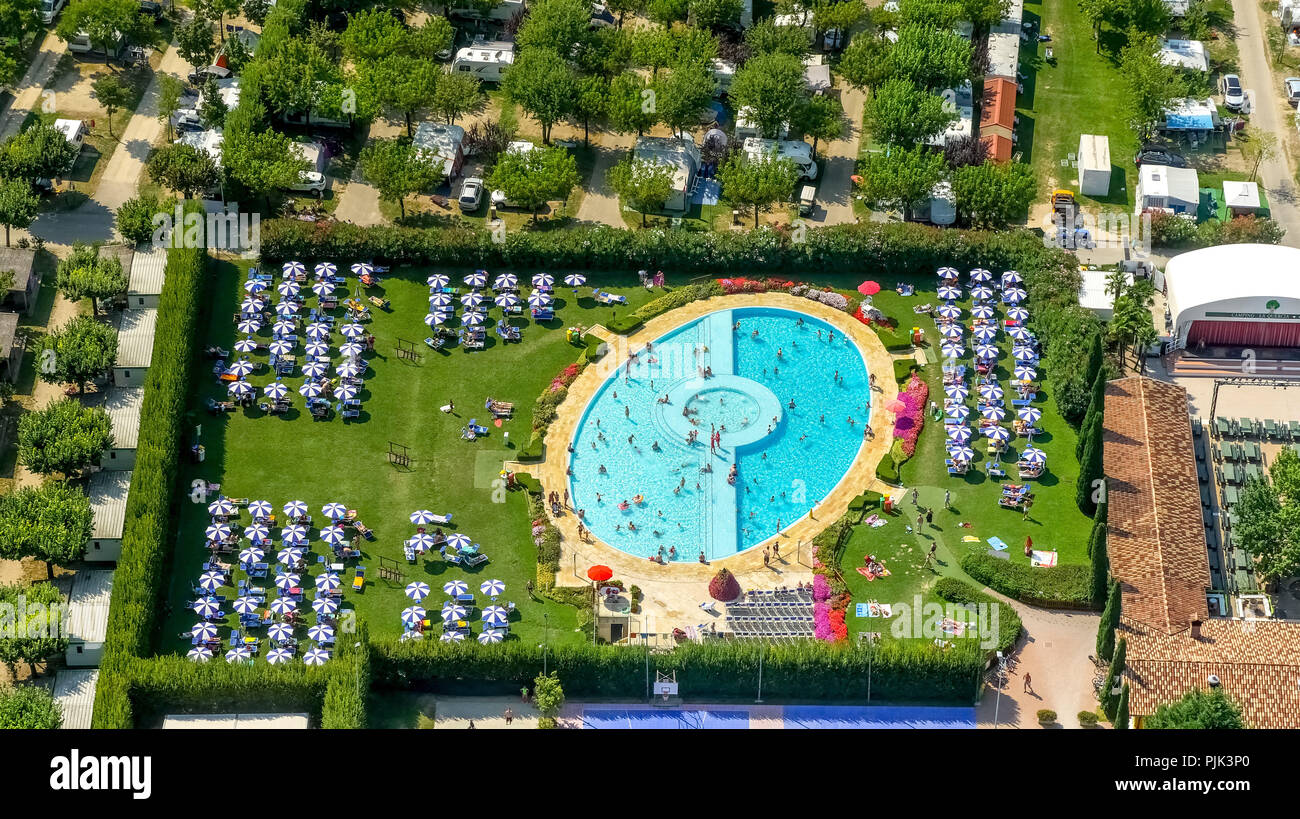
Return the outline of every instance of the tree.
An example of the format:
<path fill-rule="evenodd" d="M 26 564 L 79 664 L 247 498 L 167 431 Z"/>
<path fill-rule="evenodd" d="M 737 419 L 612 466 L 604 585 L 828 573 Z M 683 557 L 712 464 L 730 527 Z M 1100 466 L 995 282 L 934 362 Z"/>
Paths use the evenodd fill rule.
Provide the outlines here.
<path fill-rule="evenodd" d="M 39 0 L 0 0 L 0 62 L 0 86 L 9 85 L 18 79 L 18 58 L 28 37 L 38 31 L 42 25 Z"/>
<path fill-rule="evenodd" d="M 831 141 L 839 138 L 843 132 L 845 121 L 843 108 L 839 100 L 832 96 L 813 96 L 797 109 L 791 123 L 792 135 L 810 136 L 813 140 L 812 149 L 815 159 L 819 140 Z"/>
<path fill-rule="evenodd" d="M 5 229 L 5 247 L 10 246 L 10 228 L 26 229 L 37 215 L 40 202 L 29 183 L 20 179 L 0 179 L 0 223 Z"/>
<path fill-rule="evenodd" d="M 628 156 L 609 170 L 606 179 L 611 188 L 631 208 L 641 213 L 642 226 L 646 227 L 646 213 L 661 211 L 673 192 L 673 170 L 668 164 L 638 159 Z"/>
<path fill-rule="evenodd" d="M 173 138 L 173 117 L 179 106 L 180 100 L 184 87 L 180 80 L 169 74 L 159 72 L 156 76 L 159 90 L 158 97 L 158 108 L 157 119 L 167 128 L 167 137 L 169 141 Z"/>
<path fill-rule="evenodd" d="M 1104 399 L 1106 378 L 1100 373 L 1099 376 L 1093 379 L 1089 401 L 1083 420 L 1080 426 L 1080 435 L 1076 444 L 1076 458 L 1083 460 L 1085 446 L 1088 439 L 1084 433 L 1092 428 L 1095 418 L 1104 414 Z"/>
<path fill-rule="evenodd" d="M 1125 730 L 1129 728 L 1129 722 L 1130 716 L 1129 712 L 1130 690 L 1130 686 L 1126 681 L 1122 688 L 1120 696 L 1116 706 L 1116 713 L 1113 725 L 1115 729 Z"/>
<path fill-rule="evenodd" d="M 24 179 L 33 187 L 39 179 L 63 177 L 71 169 L 79 152 L 67 139 L 64 134 L 51 125 L 35 124 L 7 140 L 0 148 L 0 177 Z"/>
<path fill-rule="evenodd" d="M 432 100 L 432 108 L 450 124 L 455 124 L 457 119 L 476 108 L 482 100 L 483 96 L 478 78 L 469 74 L 452 72 L 441 76 L 437 79 Z"/>
<path fill-rule="evenodd" d="M 1097 54 L 1101 49 L 1101 40 L 1100 35 L 1103 23 L 1110 23 L 1114 26 L 1122 15 L 1128 0 L 1079 0 L 1080 9 L 1092 28 L 1093 36 L 1097 43 Z"/>
<path fill-rule="evenodd" d="M 240 0 L 194 0 L 196 14 L 216 22 L 221 41 L 225 42 L 225 28 L 224 19 L 227 14 L 238 14 L 241 6 Z"/>
<path fill-rule="evenodd" d="M 324 116 L 351 114 L 342 110 L 343 89 L 346 84 L 339 61 L 330 55 L 319 39 L 292 38 L 287 40 L 267 58 L 256 62 L 262 83 L 264 99 L 270 109 L 284 114 L 300 114 L 308 119 L 317 114 Z"/>
<path fill-rule="evenodd" d="M 812 5 L 812 21 L 815 39 L 828 31 L 835 30 L 839 32 L 841 45 L 852 28 L 866 16 L 866 5 L 862 4 L 837 0 L 821 0 Z"/>
<path fill-rule="evenodd" d="M 32 558 L 46 562 L 48 578 L 53 581 L 53 565 L 67 566 L 83 559 L 86 547 L 92 533 L 93 514 L 89 499 L 79 486 L 68 482 L 48 481 L 39 485 L 24 487 L 0 499 L 0 531 L 4 536 L 0 545 L 0 557 L 13 560 Z"/>
<path fill-rule="evenodd" d="M 1099 699 L 1104 712 L 1111 718 L 1115 718 L 1115 706 L 1117 702 L 1113 690 L 1117 681 L 1122 680 L 1123 674 L 1126 667 L 1126 638 L 1120 637 L 1105 677 Z"/>
<path fill-rule="evenodd" d="M 1023 219 L 1036 193 L 1036 181 L 1031 168 L 1023 163 L 1008 162 L 1004 163 L 988 163 L 960 168 L 953 174 L 953 188 L 959 213 L 974 226 L 986 228 L 1002 228 Z"/>
<path fill-rule="evenodd" d="M 859 34 L 852 39 L 841 55 L 837 71 L 846 82 L 873 95 L 876 89 L 892 75 L 891 62 L 892 44 L 886 39 Z"/>
<path fill-rule="evenodd" d="M 32 471 L 41 474 L 61 474 L 67 477 L 74 477 L 87 467 L 98 462 L 104 451 L 112 447 L 113 437 L 111 421 L 103 409 L 83 407 L 76 399 L 64 398 L 53 402 L 43 409 L 20 416 L 18 428 L 19 462 Z"/>
<path fill-rule="evenodd" d="M 1109 561 L 1108 557 L 1105 504 L 1099 504 L 1089 542 L 1089 552 L 1091 572 L 1091 599 L 1095 605 L 1103 605 L 1109 580 Z"/>
<path fill-rule="evenodd" d="M 549 146 L 552 126 L 569 113 L 577 87 L 576 77 L 570 65 L 551 49 L 538 48 L 524 51 L 504 76 L 502 86 L 509 98 L 515 101 L 541 124 L 543 143 Z"/>
<path fill-rule="evenodd" d="M 1187 96 L 1188 86 L 1184 73 L 1177 66 L 1165 64 L 1160 58 L 1158 43 L 1151 37 L 1140 36 L 1130 40 L 1130 44 L 1121 51 L 1120 68 L 1125 80 L 1129 106 L 1132 114 L 1131 124 L 1141 142 L 1148 141 L 1164 114 L 1174 101 Z"/>
<path fill-rule="evenodd" d="M 648 0 L 646 7 L 646 15 L 655 22 L 667 27 L 676 22 L 685 21 L 689 14 L 689 0 Z"/>
<path fill-rule="evenodd" d="M 754 227 L 758 228 L 760 208 L 769 206 L 790 196 L 798 177 L 798 172 L 792 160 L 766 155 L 751 160 L 742 152 L 736 152 L 719 168 L 718 177 L 722 187 L 722 192 L 730 202 L 741 207 L 753 207 Z"/>
<path fill-rule="evenodd" d="M 59 19 L 55 32 L 61 40 L 70 41 L 80 33 L 84 33 L 92 45 L 102 48 L 106 65 L 109 65 L 110 51 L 121 35 L 129 36 L 139 30 L 139 7 L 135 0 L 72 0 Z"/>
<path fill-rule="evenodd" d="M 404 53 L 409 43 L 407 28 L 385 7 L 373 7 L 361 10 L 349 17 L 347 25 L 341 37 L 344 55 L 357 62 L 378 60 L 390 55 Z"/>
<path fill-rule="evenodd" d="M 408 196 L 436 186 L 444 179 L 440 164 L 430 160 L 421 149 L 404 140 L 378 140 L 363 148 L 360 157 L 360 165 L 365 178 L 376 187 L 382 200 L 398 203 L 403 217 L 405 217 L 404 199 Z"/>
<path fill-rule="evenodd" d="M 660 121 L 672 129 L 674 134 L 681 133 L 698 124 L 701 113 L 711 102 L 715 88 L 715 81 L 709 68 L 704 64 L 686 64 L 675 66 L 655 83 L 657 109 Z"/>
<path fill-rule="evenodd" d="M 266 197 L 268 211 L 270 208 L 270 194 L 274 191 L 288 188 L 300 182 L 305 172 L 311 170 L 311 164 L 291 137 L 272 128 L 261 131 L 229 130 L 223 145 L 223 156 L 229 175 L 254 194 Z"/>
<path fill-rule="evenodd" d="M 127 287 L 127 277 L 120 260 L 115 256 L 99 256 L 96 248 L 78 244 L 71 255 L 58 263 L 56 270 L 56 286 L 65 297 L 74 302 L 89 298 L 92 302 L 92 315 L 97 314 L 99 302 L 116 296 L 125 292 Z"/>
<path fill-rule="evenodd" d="M 155 214 L 170 213 L 175 205 L 174 199 L 161 197 L 153 194 L 145 193 L 131 199 L 122 204 L 115 213 L 115 224 L 117 231 L 127 242 L 138 245 L 149 240 L 152 236 L 155 227 L 153 221 Z"/>
<path fill-rule="evenodd" d="M 178 54 L 196 70 L 211 64 L 216 48 L 211 21 L 200 15 L 196 14 L 186 22 L 175 28 L 175 36 Z"/>
<path fill-rule="evenodd" d="M 602 77 L 587 75 L 579 78 L 577 92 L 574 97 L 570 117 L 582 124 L 584 131 L 584 145 L 590 146 L 589 133 L 592 122 L 605 116 L 608 106 L 608 85 Z"/>
<path fill-rule="evenodd" d="M 544 717 L 553 718 L 557 716 L 565 701 L 565 696 L 556 672 L 552 672 L 548 675 L 539 675 L 534 679 L 533 694 L 533 702 L 539 713 Z"/>
<path fill-rule="evenodd" d="M 770 18 L 757 23 L 745 32 L 745 42 L 753 56 L 779 53 L 794 56 L 801 60 L 809 53 L 809 43 L 805 30 L 797 26 L 776 26 Z"/>
<path fill-rule="evenodd" d="M 105 376 L 115 362 L 118 344 L 118 332 L 110 325 L 99 321 L 92 316 L 78 316 L 42 337 L 37 354 L 44 365 L 48 359 L 52 366 L 42 366 L 39 373 L 41 380 L 53 384 L 74 382 L 82 393 L 86 382 Z M 123 290 L 126 278 L 122 277 Z"/>
<path fill-rule="evenodd" d="M 1249 131 L 1248 138 L 1241 142 L 1241 149 L 1244 159 L 1250 164 L 1251 170 L 1250 181 L 1255 181 L 1257 177 L 1259 168 L 1263 162 L 1270 161 L 1277 156 L 1278 138 L 1275 133 L 1255 128 Z"/>
<path fill-rule="evenodd" d="M 877 141 L 892 146 L 909 147 L 933 138 L 945 130 L 956 119 L 956 115 L 947 110 L 943 98 L 925 91 L 903 78 L 891 78 L 880 86 L 865 107 L 864 119 Z"/>
<path fill-rule="evenodd" d="M 538 208 L 552 200 L 566 200 L 573 188 L 581 182 L 575 159 L 568 151 L 560 148 L 535 148 L 525 152 L 508 152 L 500 157 L 488 180 L 492 189 L 503 191 L 506 200 L 515 205 L 530 210 L 535 222 Z"/>
<path fill-rule="evenodd" d="M 65 634 L 66 602 L 56 586 L 48 582 L 28 585 L 20 583 L 0 585 L 0 607 L 12 607 L 11 619 L 0 621 L 0 662 L 8 668 L 11 678 L 16 678 L 18 664 L 25 663 L 34 677 L 37 672 L 37 665 L 47 662 L 49 658 L 63 654 L 67 650 L 68 640 Z M 87 516 L 90 512 L 89 502 L 82 496 Z M 0 703 L 0 714 L 5 707 Z M 5 723 L 0 716 L 0 726 Z"/>
<path fill-rule="evenodd" d="M 962 13 L 961 17 L 971 23 L 975 33 L 986 33 L 994 26 L 1006 17 L 1011 5 L 1009 0 L 961 0 Z"/>
<path fill-rule="evenodd" d="M 54 699 L 50 689 L 42 686 L 30 685 L 0 687 L 0 729 L 17 729 L 52 730 L 61 727 L 63 718 L 61 705 Z"/>
<path fill-rule="evenodd" d="M 590 4 L 584 0 L 537 0 L 529 4 L 528 13 L 516 36 L 516 47 L 521 55 L 531 50 L 541 49 L 557 52 L 562 48 L 568 53 L 568 49 L 580 50 L 588 37 L 592 13 Z"/>
<path fill-rule="evenodd" d="M 612 13 L 617 14 L 616 23 L 618 29 L 622 29 L 625 17 L 629 13 L 634 14 L 645 8 L 646 0 L 607 0 L 606 5 Z"/>
<path fill-rule="evenodd" d="M 689 0 L 688 9 L 688 16 L 690 25 L 704 29 L 715 29 L 739 24 L 744 5 L 743 0 Z"/>
<path fill-rule="evenodd" d="M 636 65 L 650 68 L 652 72 L 652 79 L 658 79 L 658 72 L 674 62 L 674 38 L 671 30 L 664 28 L 645 28 L 633 32 L 631 36 L 631 56 Z"/>
<path fill-rule="evenodd" d="M 1300 456 L 1286 448 L 1275 456 L 1267 478 L 1253 477 L 1247 480 L 1235 509 L 1234 540 L 1252 557 L 1258 576 L 1269 579 L 1281 579 L 1300 573 L 1300 502 Z"/>
<path fill-rule="evenodd" d="M 1248 727 L 1244 724 L 1240 707 L 1222 688 L 1217 687 L 1207 691 L 1196 689 L 1189 691 L 1178 701 L 1159 706 L 1152 715 L 1144 719 L 1142 727 L 1150 729 L 1180 729 L 1203 730 L 1242 729 Z"/>
<path fill-rule="evenodd" d="M 408 138 L 413 135 L 413 120 L 419 112 L 434 107 L 437 101 L 438 87 L 453 76 L 444 74 L 438 66 L 425 59 L 402 54 L 395 54 L 377 61 L 365 64 L 361 72 L 362 82 L 367 92 L 379 105 L 389 107 L 403 113 Z"/>
<path fill-rule="evenodd" d="M 241 4 L 241 9 L 244 17 L 258 26 L 264 26 L 268 14 L 273 5 L 271 0 L 244 0 Z"/>
<path fill-rule="evenodd" d="M 1112 580 L 1109 587 L 1105 606 L 1100 619 L 1096 648 L 1098 658 L 1105 661 L 1111 661 L 1115 649 L 1116 631 L 1119 625 L 1122 613 L 1121 588 L 1117 580 Z"/>
<path fill-rule="evenodd" d="M 984 164 L 989 158 L 989 151 L 987 146 L 983 141 L 967 134 L 956 136 L 951 136 L 944 141 L 943 151 L 945 160 L 954 171 L 964 167 Z"/>
<path fill-rule="evenodd" d="M 215 77 L 209 75 L 205 81 L 198 110 L 200 122 L 206 128 L 213 130 L 220 130 L 224 125 L 228 108 L 220 93 Z"/>
<path fill-rule="evenodd" d="M 891 67 L 895 75 L 909 80 L 920 88 L 932 91 L 955 87 L 971 77 L 971 44 L 950 29 L 938 29 L 917 24 L 905 26 L 900 32 L 899 38 L 891 50 Z"/>
<path fill-rule="evenodd" d="M 803 102 L 805 95 L 804 67 L 800 59 L 788 54 L 772 53 L 754 57 L 737 70 L 731 84 L 729 95 L 735 110 L 747 109 L 746 118 L 757 125 L 765 137 L 777 137 L 781 128 L 789 123 L 797 107 Z"/>
<path fill-rule="evenodd" d="M 158 149 L 151 156 L 147 164 L 147 170 L 151 180 L 156 183 L 179 192 L 187 199 L 216 187 L 220 181 L 221 173 L 212 157 L 206 152 L 185 144 L 171 144 Z"/>
<path fill-rule="evenodd" d="M 1163 0 L 1126 0 L 1125 15 L 1129 28 L 1146 35 L 1163 36 L 1173 22 L 1173 18 L 1169 8 Z"/>
<path fill-rule="evenodd" d="M 654 89 L 640 76 L 630 72 L 617 75 L 611 83 L 607 101 L 607 117 L 611 126 L 621 132 L 635 131 L 639 137 L 658 121 Z"/>
<path fill-rule="evenodd" d="M 1100 413 L 1093 417 L 1091 425 L 1084 433 L 1087 437 L 1080 463 L 1080 471 L 1076 487 L 1076 504 L 1083 513 L 1090 516 L 1095 515 L 1098 499 L 1098 489 L 1104 485 L 1103 442 L 1103 419 Z"/>
<path fill-rule="evenodd" d="M 947 173 L 942 154 L 922 146 L 916 146 L 908 150 L 896 147 L 885 152 L 868 154 L 864 160 L 864 177 L 863 192 L 868 200 L 901 208 L 905 219 L 910 219 L 915 208 L 930 199 L 935 187 Z"/>
<path fill-rule="evenodd" d="M 935 29 L 952 30 L 960 18 L 963 10 L 960 4 L 944 2 L 940 0 L 909 0 L 899 5 L 896 22 L 899 28 L 911 25 L 928 26 Z"/>

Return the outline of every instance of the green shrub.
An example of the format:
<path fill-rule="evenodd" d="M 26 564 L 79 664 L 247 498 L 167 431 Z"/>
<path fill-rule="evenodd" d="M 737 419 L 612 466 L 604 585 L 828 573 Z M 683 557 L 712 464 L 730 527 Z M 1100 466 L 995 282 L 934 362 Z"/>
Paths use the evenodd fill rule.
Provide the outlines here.
<path fill-rule="evenodd" d="M 873 325 L 881 342 L 888 352 L 906 352 L 912 350 L 913 346 L 910 332 L 900 329 L 893 329 L 880 325 Z"/>
<path fill-rule="evenodd" d="M 995 558 L 985 553 L 976 552 L 966 555 L 961 561 L 962 568 L 973 579 L 999 592 L 1022 602 L 1040 605 L 1088 609 L 1093 607 L 1090 584 L 1091 567 L 1084 565 L 1067 565 L 1050 568 L 1035 568 L 1026 564 Z"/>
<path fill-rule="evenodd" d="M 898 468 L 891 456 L 887 454 L 886 456 L 882 457 L 876 468 L 876 476 L 884 483 L 897 486 L 901 484 Z"/>
<path fill-rule="evenodd" d="M 914 360 L 896 359 L 892 363 L 895 380 L 901 385 L 909 381 L 913 372 L 919 368 Z"/>
<path fill-rule="evenodd" d="M 1081 727 L 1086 728 L 1095 727 L 1099 722 L 1098 715 L 1092 711 L 1081 711 L 1076 715 Z"/>
<path fill-rule="evenodd" d="M 1039 723 L 1045 725 L 1054 724 L 1057 720 L 1057 715 L 1055 711 L 1048 709 L 1041 709 L 1037 711 L 1037 718 Z"/>
<path fill-rule="evenodd" d="M 1022 621 L 1014 608 L 979 590 L 966 582 L 953 578 L 940 578 L 933 587 L 934 594 L 945 601 L 958 605 L 991 605 L 997 607 L 998 630 L 996 650 L 1006 652 L 1013 648 L 1018 640 L 1022 631 Z"/>

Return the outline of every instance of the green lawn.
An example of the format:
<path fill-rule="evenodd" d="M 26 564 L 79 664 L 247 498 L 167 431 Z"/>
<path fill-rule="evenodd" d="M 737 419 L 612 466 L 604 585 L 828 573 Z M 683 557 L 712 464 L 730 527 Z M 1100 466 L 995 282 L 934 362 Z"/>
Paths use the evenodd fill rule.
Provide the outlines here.
<path fill-rule="evenodd" d="M 400 586 L 378 579 L 379 556 L 397 559 L 408 581 L 422 579 L 435 588 L 430 607 L 441 607 L 443 582 L 462 577 L 477 595 L 479 582 L 496 577 L 507 583 L 506 599 L 519 606 L 511 627 L 516 638 L 541 642 L 548 629 L 551 641 L 574 640 L 577 609 L 556 602 L 530 602 L 523 585 L 535 575 L 536 551 L 530 537 L 526 499 L 523 492 L 495 493 L 491 485 L 503 461 L 512 458 L 529 433 L 533 402 L 555 374 L 577 359 L 580 349 L 564 342 L 565 326 L 609 321 L 611 309 L 559 290 L 557 319 L 543 326 L 524 320 L 524 343 L 505 345 L 491 338 L 482 352 L 432 351 L 421 342 L 429 330 L 421 321 L 427 309 L 426 269 L 403 268 L 385 282 L 381 293 L 392 301 L 392 313 L 376 311 L 369 329 L 378 338 L 362 397 L 365 411 L 359 422 L 315 421 L 301 410 L 304 399 L 294 394 L 295 410 L 283 417 L 268 416 L 255 409 L 215 418 L 202 409 L 207 399 L 225 397 L 205 361 L 191 397 L 192 423 L 199 426 L 207 460 L 202 464 L 184 464 L 180 473 L 181 498 L 198 477 L 220 484 L 227 496 L 269 500 L 279 509 L 288 499 L 306 500 L 319 523 L 323 503 L 342 501 L 377 533 L 377 540 L 365 544 L 362 560 L 349 562 L 343 608 L 355 608 L 376 636 L 394 636 L 402 632 L 398 614 L 409 603 Z M 167 614 L 160 644 L 166 652 L 189 647 L 176 636 L 197 620 L 186 607 L 205 552 L 203 530 L 209 521 L 204 504 L 183 503 Z M 408 566 L 402 555 L 402 542 L 416 531 L 407 516 L 421 507 L 455 515 L 453 530 L 470 534 L 492 561 L 469 571 L 432 559 Z M 238 308 L 247 264 L 213 263 L 213 305 L 202 341 L 228 348 L 237 339 L 231 316 Z M 472 417 L 491 426 L 490 415 L 480 409 L 488 396 L 516 404 L 515 417 L 482 441 L 460 440 L 458 431 Z M 601 276 L 601 286 L 627 293 L 630 310 L 656 296 L 637 285 L 634 276 Z M 392 467 L 385 457 L 390 440 L 410 447 L 411 468 Z M 416 363 L 399 359 L 395 351 L 398 338 L 414 342 L 421 357 Z M 367 566 L 369 582 L 360 594 L 349 590 L 355 564 Z M 455 416 L 438 412 L 450 399 L 456 406 Z M 264 372 L 250 379 L 259 386 L 272 380 Z M 312 550 L 321 554 L 328 547 L 314 539 Z M 302 375 L 287 380 L 296 392 Z"/>

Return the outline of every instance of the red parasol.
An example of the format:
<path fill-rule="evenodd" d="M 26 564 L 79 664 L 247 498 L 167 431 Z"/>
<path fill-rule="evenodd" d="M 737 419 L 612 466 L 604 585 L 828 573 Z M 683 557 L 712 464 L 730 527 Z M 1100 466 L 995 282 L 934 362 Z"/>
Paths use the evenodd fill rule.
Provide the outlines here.
<path fill-rule="evenodd" d="M 897 416 L 902 414 L 907 410 L 907 406 L 903 401 L 895 399 L 894 401 L 890 402 L 887 408 L 888 411 Z"/>
<path fill-rule="evenodd" d="M 868 296 L 875 295 L 881 291 L 881 285 L 874 281 L 868 280 L 859 285 L 857 289 L 861 294 Z"/>
<path fill-rule="evenodd" d="M 587 574 L 590 579 L 597 582 L 602 582 L 611 579 L 613 575 L 613 571 L 610 567 L 603 565 L 596 565 L 589 568 Z"/>

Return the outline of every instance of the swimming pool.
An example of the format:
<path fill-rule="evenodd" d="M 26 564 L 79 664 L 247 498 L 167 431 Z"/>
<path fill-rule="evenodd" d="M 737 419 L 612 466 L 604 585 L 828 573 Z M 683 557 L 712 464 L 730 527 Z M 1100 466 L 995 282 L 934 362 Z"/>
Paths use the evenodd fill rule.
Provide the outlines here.
<path fill-rule="evenodd" d="M 867 367 L 857 346 L 829 323 L 792 310 L 753 307 L 712 312 L 663 335 L 609 376 L 587 405 L 573 441 L 571 495 L 593 535 L 629 554 L 650 558 L 662 548 L 666 560 L 696 561 L 702 549 L 708 559 L 726 557 L 761 543 L 806 515 L 838 485 L 862 446 L 871 397 Z M 711 452 L 710 436 L 717 429 L 722 444 Z"/>

